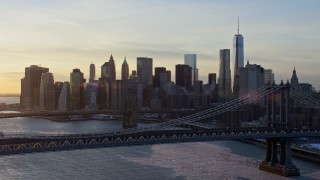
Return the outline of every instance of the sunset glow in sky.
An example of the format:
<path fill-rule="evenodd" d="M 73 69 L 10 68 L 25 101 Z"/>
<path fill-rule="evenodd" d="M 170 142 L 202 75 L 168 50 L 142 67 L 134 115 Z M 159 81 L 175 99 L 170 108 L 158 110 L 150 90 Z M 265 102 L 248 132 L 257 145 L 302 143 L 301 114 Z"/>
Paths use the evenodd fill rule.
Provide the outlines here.
<path fill-rule="evenodd" d="M 232 49 L 232 40 L 237 28 L 237 17 L 240 16 L 240 33 L 244 36 L 245 62 L 248 58 L 250 63 L 259 64 L 268 69 L 273 69 L 277 81 L 290 79 L 294 65 L 300 82 L 309 82 L 318 90 L 320 86 L 320 1 L 314 0 L 280 0 L 261 1 L 247 0 L 220 1 L 156 0 L 120 0 L 79 0 L 75 1 L 67 0 L 35 0 L 23 1 L 12 0 L 0 2 L 0 81 L 1 85 L 0 93 L 20 93 L 20 80 L 24 75 L 24 68 L 31 65 L 40 65 L 49 68 L 54 75 L 56 81 L 69 81 L 70 72 L 75 68 L 80 68 L 88 80 L 90 62 L 96 65 L 97 77 L 100 77 L 100 66 L 109 59 L 111 52 L 115 60 L 117 75 L 117 79 L 120 79 L 121 65 L 126 55 L 130 71 L 136 68 L 136 57 L 143 56 L 152 57 L 154 67 L 163 66 L 172 71 L 174 81 L 175 64 L 183 63 L 183 55 L 189 53 L 197 53 L 200 79 L 207 83 L 207 74 L 211 72 L 218 73 L 219 57 L 219 49 Z"/>

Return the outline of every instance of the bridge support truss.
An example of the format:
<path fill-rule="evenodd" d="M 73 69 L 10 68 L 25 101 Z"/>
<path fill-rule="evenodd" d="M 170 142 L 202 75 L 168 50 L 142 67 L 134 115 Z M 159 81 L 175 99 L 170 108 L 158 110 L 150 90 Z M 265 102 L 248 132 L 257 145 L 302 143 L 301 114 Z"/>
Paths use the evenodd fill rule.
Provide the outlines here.
<path fill-rule="evenodd" d="M 279 175 L 286 176 L 299 176 L 300 172 L 298 168 L 294 165 L 292 161 L 291 148 L 291 138 L 285 137 L 287 138 L 270 138 L 266 140 L 267 149 L 266 150 L 266 156 L 264 161 L 260 164 L 259 169 L 265 171 L 271 172 Z M 290 85 L 288 82 L 285 86 L 282 81 L 280 85 L 281 86 L 280 91 L 280 116 L 276 116 L 276 107 L 277 105 L 276 100 L 276 96 L 278 92 L 273 92 L 267 95 L 267 109 L 268 127 L 276 129 L 284 129 L 288 132 L 292 130 L 290 118 Z"/>

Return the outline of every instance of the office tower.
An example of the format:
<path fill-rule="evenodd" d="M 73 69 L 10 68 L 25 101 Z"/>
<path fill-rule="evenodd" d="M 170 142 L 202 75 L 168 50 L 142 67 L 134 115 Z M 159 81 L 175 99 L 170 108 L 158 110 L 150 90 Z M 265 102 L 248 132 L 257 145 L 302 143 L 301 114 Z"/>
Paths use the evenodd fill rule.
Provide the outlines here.
<path fill-rule="evenodd" d="M 114 110 L 122 110 L 123 108 L 123 102 L 124 97 L 128 95 L 128 89 L 129 83 L 128 81 L 116 80 L 117 81 L 113 81 L 111 85 L 111 108 Z"/>
<path fill-rule="evenodd" d="M 55 82 L 54 86 L 55 88 L 55 109 L 58 109 L 59 101 L 59 97 L 61 93 L 64 83 L 62 82 Z"/>
<path fill-rule="evenodd" d="M 21 92 L 23 98 L 22 102 L 24 103 L 23 107 L 28 110 L 39 108 L 40 104 L 40 88 L 41 78 L 42 74 L 47 72 L 50 70 L 47 68 L 41 67 L 34 65 L 29 66 L 31 67 L 26 67 L 25 70 L 25 75 L 24 80 L 21 81 L 22 88 L 23 92 Z"/>
<path fill-rule="evenodd" d="M 152 58 L 142 57 L 138 57 L 137 60 L 137 74 L 140 79 L 140 81 L 143 85 L 145 87 L 152 84 L 152 76 L 153 60 Z"/>
<path fill-rule="evenodd" d="M 153 87 L 160 87 L 160 73 L 166 72 L 166 68 L 164 67 L 155 67 L 155 73 L 154 78 Z"/>
<path fill-rule="evenodd" d="M 274 74 L 271 69 L 265 69 L 264 72 L 264 84 L 268 84 L 269 82 L 271 85 L 274 81 Z"/>
<path fill-rule="evenodd" d="M 160 83 L 159 86 L 161 90 L 164 86 L 165 85 L 170 82 L 171 82 L 171 71 L 166 71 L 164 72 L 160 72 L 159 76 L 160 80 Z"/>
<path fill-rule="evenodd" d="M 126 60 L 126 56 L 122 65 L 122 69 L 121 74 L 122 72 L 121 80 L 128 80 L 129 78 L 129 68 L 128 64 Z"/>
<path fill-rule="evenodd" d="M 197 62 L 197 58 L 196 54 L 185 54 L 184 57 L 184 64 L 190 66 L 192 69 L 192 84 L 193 86 L 194 82 L 198 80 L 198 75 Z"/>
<path fill-rule="evenodd" d="M 220 51 L 220 63 L 219 68 L 220 66 L 219 73 L 219 78 L 218 83 L 219 85 L 218 98 L 220 102 L 225 102 L 231 99 L 231 79 L 230 60 L 230 50 L 228 49 L 223 49 L 221 50 Z"/>
<path fill-rule="evenodd" d="M 111 55 L 109 61 L 104 63 L 101 67 L 101 78 L 107 80 L 105 81 L 111 82 L 115 80 L 116 80 L 116 73 L 114 60 L 112 54 Z"/>
<path fill-rule="evenodd" d="M 66 111 L 70 110 L 70 83 L 68 82 L 64 82 L 63 85 L 61 92 L 59 96 L 58 105 L 58 110 Z"/>
<path fill-rule="evenodd" d="M 40 109 L 45 110 L 55 110 L 56 107 L 55 102 L 55 90 L 53 74 L 48 72 L 44 73 L 43 73 L 41 77 L 40 90 Z"/>
<path fill-rule="evenodd" d="M 235 98 L 239 97 L 239 74 L 238 72 L 239 68 L 244 67 L 244 44 L 243 37 L 239 32 L 239 17 L 238 20 L 238 25 L 237 34 L 234 36 L 233 41 L 233 57 L 234 61 L 233 72 L 233 95 Z"/>
<path fill-rule="evenodd" d="M 193 87 L 193 92 L 196 94 L 201 94 L 203 91 L 203 81 L 195 81 Z"/>
<path fill-rule="evenodd" d="M 209 73 L 208 76 L 208 84 L 216 84 L 216 73 Z"/>
<path fill-rule="evenodd" d="M 85 101 L 86 109 L 96 109 L 97 107 L 97 99 L 98 89 L 99 83 L 97 82 L 90 82 L 85 85 Z"/>
<path fill-rule="evenodd" d="M 83 74 L 80 70 L 81 69 L 73 69 L 73 72 L 70 73 L 70 87 L 71 105 L 71 109 L 75 110 L 82 109 L 84 106 L 84 84 L 85 80 Z"/>
<path fill-rule="evenodd" d="M 179 64 L 177 65 L 176 66 L 176 85 L 183 87 L 184 87 L 188 90 L 191 90 L 192 80 L 192 68 L 190 66 L 183 64 Z"/>
<path fill-rule="evenodd" d="M 101 79 L 107 79 L 108 75 L 108 70 L 109 64 L 110 63 L 106 62 L 101 66 Z"/>
<path fill-rule="evenodd" d="M 95 66 L 92 62 L 90 65 L 90 73 L 89 82 L 93 82 L 95 79 Z"/>
<path fill-rule="evenodd" d="M 245 67 L 240 68 L 239 71 L 239 97 L 246 95 L 247 95 L 249 92 L 251 96 L 255 96 L 254 92 L 261 87 L 263 87 L 264 83 L 264 68 L 259 65 L 253 64 L 249 64 L 249 62 L 248 62 Z"/>

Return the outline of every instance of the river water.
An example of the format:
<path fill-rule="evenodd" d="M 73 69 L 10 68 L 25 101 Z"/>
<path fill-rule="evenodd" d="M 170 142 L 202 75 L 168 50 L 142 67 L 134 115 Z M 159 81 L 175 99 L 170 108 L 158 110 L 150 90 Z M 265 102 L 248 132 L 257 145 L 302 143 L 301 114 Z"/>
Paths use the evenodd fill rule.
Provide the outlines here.
<path fill-rule="evenodd" d="M 20 155 L 0 156 L 0 179 L 113 179 L 219 179 L 288 179 L 282 177 L 258 170 L 258 165 L 264 157 L 265 152 L 264 149 L 235 141 L 218 141 L 220 142 L 165 144 L 157 145 L 122 147 L 91 149 L 67 151 L 26 154 Z M 0 127 L 6 136 L 12 133 L 27 133 L 39 134 L 50 133 L 54 134 L 61 133 L 81 133 L 100 132 L 112 129 L 121 128 L 121 121 L 93 121 L 55 122 L 46 119 L 38 118 L 23 118 L 18 118 L 0 119 Z M 320 165 L 315 164 L 297 159 L 294 159 L 295 164 L 301 169 L 302 176 L 297 179 L 315 179 L 320 178 Z"/>

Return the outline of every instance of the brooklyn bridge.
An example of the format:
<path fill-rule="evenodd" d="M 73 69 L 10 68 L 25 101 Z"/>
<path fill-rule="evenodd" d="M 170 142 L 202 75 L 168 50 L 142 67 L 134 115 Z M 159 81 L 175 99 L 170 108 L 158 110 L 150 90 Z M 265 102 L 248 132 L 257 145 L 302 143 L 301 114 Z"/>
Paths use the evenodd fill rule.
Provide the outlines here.
<path fill-rule="evenodd" d="M 264 139 L 266 143 L 266 153 L 265 158 L 260 164 L 259 169 L 285 176 L 295 176 L 300 174 L 299 168 L 294 165 L 291 158 L 291 145 L 293 140 L 299 138 L 320 138 L 320 127 L 293 127 L 291 114 L 293 101 L 316 110 L 320 110 L 320 102 L 312 97 L 306 94 L 287 83 L 282 83 L 278 85 L 272 84 L 251 92 L 244 96 L 222 104 L 217 105 L 211 108 L 188 115 L 156 123 L 150 124 L 148 126 L 138 127 L 133 126 L 101 133 L 84 134 L 34 135 L 30 134 L 5 136 L 0 139 L 0 155 L 20 154 L 27 153 L 53 151 L 78 149 L 108 147 L 124 146 L 143 145 L 167 143 L 176 143 L 206 141 L 231 140 L 260 139 Z M 264 115 L 259 118 L 263 121 L 259 126 L 226 126 L 226 115 L 252 104 L 259 104 L 265 107 Z M 62 115 L 57 112 L 54 114 L 15 114 L 11 117 L 25 116 Z M 237 119 L 230 119 L 231 123 Z M 124 120 L 127 118 L 125 113 Z"/>

